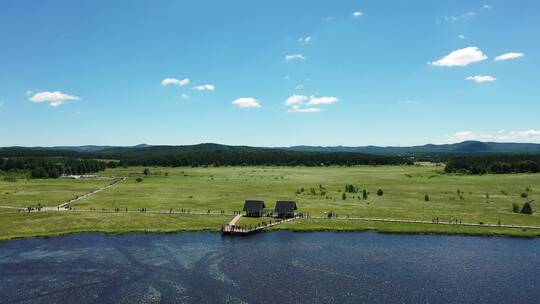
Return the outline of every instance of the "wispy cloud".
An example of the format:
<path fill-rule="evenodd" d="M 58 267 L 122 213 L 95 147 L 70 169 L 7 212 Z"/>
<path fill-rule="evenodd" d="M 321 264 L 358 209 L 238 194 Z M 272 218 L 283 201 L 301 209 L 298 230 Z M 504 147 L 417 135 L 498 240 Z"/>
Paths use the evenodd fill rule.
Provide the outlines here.
<path fill-rule="evenodd" d="M 466 12 L 460 15 L 446 16 L 444 17 L 445 21 L 450 22 L 454 22 L 467 21 L 478 15 L 484 11 L 490 10 L 494 8 L 490 5 L 485 4 L 478 9 Z"/>
<path fill-rule="evenodd" d="M 292 95 L 287 98 L 284 102 L 285 106 L 289 107 L 289 112 L 293 112 L 308 113 L 319 112 L 323 109 L 313 106 L 321 105 L 325 105 L 332 104 L 340 100 L 336 97 L 320 97 L 300 95 Z"/>
<path fill-rule="evenodd" d="M 496 132 L 496 134 L 483 134 L 471 131 L 460 131 L 453 134 L 447 137 L 447 141 L 451 143 L 460 142 L 468 140 L 490 141 L 509 142 L 540 142 L 540 130 L 531 129 L 527 130 L 519 131 L 508 131 L 501 129 Z"/>
<path fill-rule="evenodd" d="M 364 13 L 360 11 L 356 11 L 352 13 L 352 15 L 354 18 L 358 18 L 362 16 Z"/>
<path fill-rule="evenodd" d="M 466 39 L 466 36 L 462 34 L 459 34 L 457 37 L 460 39 Z"/>
<path fill-rule="evenodd" d="M 163 85 L 173 85 L 182 86 L 186 85 L 190 83 L 190 81 L 188 78 L 182 79 L 170 78 L 166 78 L 161 81 L 162 86 Z"/>
<path fill-rule="evenodd" d="M 403 101 L 402 101 L 397 102 L 401 105 L 417 105 L 420 103 L 414 100 L 405 100 Z"/>
<path fill-rule="evenodd" d="M 306 58 L 303 54 L 297 53 L 299 54 L 287 54 L 285 57 L 285 62 L 288 62 L 300 60 L 306 60 Z"/>
<path fill-rule="evenodd" d="M 489 82 L 493 82 L 497 79 L 495 77 L 487 75 L 477 75 L 473 76 L 469 76 L 464 79 L 474 81 L 476 82 L 479 83 Z"/>
<path fill-rule="evenodd" d="M 478 47 L 473 46 L 460 49 L 453 51 L 447 55 L 438 60 L 431 62 L 427 63 L 434 66 L 443 66 L 448 67 L 461 66 L 465 66 L 471 63 L 482 61 L 488 58 Z"/>
<path fill-rule="evenodd" d="M 332 21 L 336 19 L 335 17 L 330 16 L 328 17 L 323 17 L 322 20 L 326 22 Z"/>
<path fill-rule="evenodd" d="M 66 94 L 59 91 L 50 92 L 45 90 L 44 92 L 40 92 L 33 95 L 29 100 L 36 103 L 47 103 L 51 106 L 56 107 L 61 105 L 69 101 L 76 101 L 80 100 L 80 97 L 73 95 Z"/>
<path fill-rule="evenodd" d="M 518 52 L 509 52 L 495 57 L 495 61 L 502 61 L 516 59 L 524 56 L 524 53 Z"/>
<path fill-rule="evenodd" d="M 470 19 L 476 16 L 477 14 L 476 12 L 470 11 L 463 14 L 456 16 L 445 16 L 445 21 L 450 22 L 465 21 Z"/>
<path fill-rule="evenodd" d="M 294 106 L 290 108 L 292 109 L 287 110 L 290 112 L 303 113 L 314 113 L 321 112 L 322 110 L 322 109 L 314 107 L 306 108 L 302 108 L 298 106 Z"/>
<path fill-rule="evenodd" d="M 213 91 L 215 90 L 215 86 L 210 84 L 204 84 L 206 85 L 201 85 L 193 87 L 193 90 L 200 91 Z"/>
<path fill-rule="evenodd" d="M 260 108 L 261 106 L 260 102 L 256 99 L 251 97 L 246 97 L 242 98 L 238 98 L 231 103 L 241 108 Z"/>
<path fill-rule="evenodd" d="M 188 94 L 184 93 L 183 93 L 179 96 L 183 99 L 189 99 L 190 97 Z"/>
<path fill-rule="evenodd" d="M 299 43 L 304 45 L 310 43 L 312 39 L 312 37 L 311 36 L 307 36 L 305 37 L 300 37 L 298 40 Z"/>

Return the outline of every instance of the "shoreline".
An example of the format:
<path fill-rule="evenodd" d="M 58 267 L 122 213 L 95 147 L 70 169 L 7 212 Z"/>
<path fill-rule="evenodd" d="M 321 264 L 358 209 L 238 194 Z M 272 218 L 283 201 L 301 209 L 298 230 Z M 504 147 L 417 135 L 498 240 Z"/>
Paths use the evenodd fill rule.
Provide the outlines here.
<path fill-rule="evenodd" d="M 385 234 L 406 235 L 429 235 L 452 236 L 493 237 L 499 237 L 525 239 L 535 239 L 540 237 L 540 229 L 526 229 L 510 227 L 453 225 L 443 224 L 395 222 L 386 221 L 334 219 L 300 219 L 300 220 L 269 228 L 260 232 L 263 233 L 283 232 L 306 233 L 327 232 L 340 233 L 358 233 L 369 232 Z M 166 234 L 199 232 L 220 233 L 220 225 L 215 226 L 203 220 L 198 222 L 199 227 L 146 227 L 142 224 L 138 226 L 126 227 L 119 225 L 107 227 L 69 227 L 56 231 L 41 231 L 13 232 L 0 235 L 0 243 L 33 238 L 51 238 L 83 233 L 97 233 L 109 235 L 118 235 L 135 233 L 148 234 Z M 200 219 L 205 217 L 198 215 L 184 215 L 172 214 L 171 217 L 180 216 L 186 219 Z M 39 215 L 48 216 L 52 213 L 44 212 Z M 212 218 L 221 218 L 221 216 L 212 216 Z M 118 213 L 108 213 L 114 216 Z M 228 219 L 227 215 L 222 218 Z"/>

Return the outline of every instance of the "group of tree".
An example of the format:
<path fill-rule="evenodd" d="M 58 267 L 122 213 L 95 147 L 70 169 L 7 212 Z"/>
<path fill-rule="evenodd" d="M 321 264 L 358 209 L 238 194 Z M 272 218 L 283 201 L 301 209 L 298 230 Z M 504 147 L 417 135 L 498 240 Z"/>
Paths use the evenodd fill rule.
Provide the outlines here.
<path fill-rule="evenodd" d="M 528 201 L 524 203 L 522 207 L 517 203 L 513 203 L 512 206 L 512 211 L 515 213 L 520 213 L 530 215 L 533 213 L 532 202 L 530 201 Z"/>
<path fill-rule="evenodd" d="M 104 170 L 109 164 L 100 160 L 84 159 L 61 157 L 16 157 L 4 158 L 0 157 L 0 171 L 9 172 L 22 172 L 27 173 L 33 178 L 57 178 L 63 175 L 82 175 L 90 173 L 93 173 Z"/>
<path fill-rule="evenodd" d="M 540 172 L 540 154 L 476 154 L 472 155 L 457 156 L 451 159 L 446 163 L 445 172 L 450 173 L 481 174 L 491 173 L 495 174 L 514 173 L 535 173 Z"/>
<path fill-rule="evenodd" d="M 0 148 L 0 157 L 63 157 L 83 159 L 115 159 L 120 161 L 114 165 L 123 166 L 143 166 L 147 167 L 156 166 L 227 166 L 260 165 L 309 166 L 334 165 L 344 166 L 355 165 L 394 165 L 413 164 L 413 160 L 409 156 L 391 155 L 383 155 L 347 152 L 334 152 L 330 153 L 320 152 L 307 152 L 291 151 L 280 149 L 237 146 L 228 146 L 213 144 L 202 144 L 190 146 L 154 146 L 138 148 L 134 147 L 119 147 L 90 152 L 55 150 L 44 148 L 23 148 L 19 147 L 5 148 Z"/>

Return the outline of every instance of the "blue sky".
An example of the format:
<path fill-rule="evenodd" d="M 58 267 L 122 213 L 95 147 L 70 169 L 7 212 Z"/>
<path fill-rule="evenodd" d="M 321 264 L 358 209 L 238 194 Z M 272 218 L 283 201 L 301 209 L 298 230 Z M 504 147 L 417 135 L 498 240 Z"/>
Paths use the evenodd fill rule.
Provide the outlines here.
<path fill-rule="evenodd" d="M 407 145 L 454 142 L 469 139 L 497 141 L 540 142 L 539 97 L 540 1 L 323 1 L 319 0 L 227 1 L 47 1 L 7 0 L 0 2 L 0 146 L 22 145 L 33 146 L 100 144 L 114 145 L 153 144 L 192 144 L 204 142 L 259 146 L 320 145 Z"/>

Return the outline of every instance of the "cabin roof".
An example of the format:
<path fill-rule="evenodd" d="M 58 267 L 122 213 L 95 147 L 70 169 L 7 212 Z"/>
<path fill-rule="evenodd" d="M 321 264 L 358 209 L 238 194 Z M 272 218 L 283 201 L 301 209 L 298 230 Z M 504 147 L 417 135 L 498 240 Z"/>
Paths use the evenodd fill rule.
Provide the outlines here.
<path fill-rule="evenodd" d="M 280 213 L 290 213 L 295 211 L 293 210 L 297 210 L 297 207 L 295 201 L 277 201 L 276 204 L 275 208 L 275 212 Z"/>
<path fill-rule="evenodd" d="M 259 212 L 266 208 L 264 201 L 260 200 L 246 200 L 244 204 L 244 206 L 243 211 L 250 212 Z"/>

